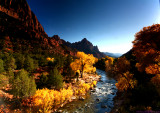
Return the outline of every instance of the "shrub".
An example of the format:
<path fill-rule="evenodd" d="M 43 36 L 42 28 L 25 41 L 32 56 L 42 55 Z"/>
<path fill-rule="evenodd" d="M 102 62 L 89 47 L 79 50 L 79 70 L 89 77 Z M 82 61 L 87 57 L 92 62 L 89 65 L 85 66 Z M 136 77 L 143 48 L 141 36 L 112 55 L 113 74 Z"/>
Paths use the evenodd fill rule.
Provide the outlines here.
<path fill-rule="evenodd" d="M 35 92 L 36 91 L 36 87 L 35 80 L 31 77 L 28 76 L 28 72 L 23 69 L 22 70 L 18 72 L 14 81 L 13 82 L 13 86 L 12 84 L 13 88 L 13 93 L 15 96 L 24 97 L 32 96 Z"/>

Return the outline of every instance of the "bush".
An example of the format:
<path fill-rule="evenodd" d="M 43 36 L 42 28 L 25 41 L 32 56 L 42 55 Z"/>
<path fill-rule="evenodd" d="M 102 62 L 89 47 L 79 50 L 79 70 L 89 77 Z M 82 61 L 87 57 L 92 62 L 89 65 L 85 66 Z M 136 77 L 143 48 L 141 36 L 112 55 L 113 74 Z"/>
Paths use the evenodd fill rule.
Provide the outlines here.
<path fill-rule="evenodd" d="M 54 88 L 58 90 L 62 88 L 63 86 L 63 79 L 62 75 L 58 72 L 57 68 L 54 68 L 50 73 L 48 79 L 48 84 L 49 88 Z"/>

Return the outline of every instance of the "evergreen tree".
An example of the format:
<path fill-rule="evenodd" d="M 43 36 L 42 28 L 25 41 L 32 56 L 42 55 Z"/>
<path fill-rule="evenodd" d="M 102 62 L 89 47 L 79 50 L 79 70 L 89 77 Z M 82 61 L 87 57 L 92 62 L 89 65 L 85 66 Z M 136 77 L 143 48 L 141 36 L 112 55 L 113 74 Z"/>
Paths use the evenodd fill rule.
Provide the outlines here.
<path fill-rule="evenodd" d="M 16 63 L 16 61 L 14 57 L 6 54 L 5 58 L 4 59 L 5 66 L 5 70 L 7 70 L 7 71 L 11 69 L 12 70 L 16 69 L 17 68 Z"/>
<path fill-rule="evenodd" d="M 54 88 L 58 90 L 62 88 L 63 86 L 63 79 L 62 75 L 58 72 L 57 68 L 54 68 L 50 73 L 48 79 L 48 85 L 50 88 Z"/>
<path fill-rule="evenodd" d="M 29 96 L 31 96 L 35 94 L 36 90 L 36 85 L 35 81 L 33 77 L 29 77 L 30 81 L 29 79 L 30 83 L 29 81 L 29 93 L 28 91 Z"/>
<path fill-rule="evenodd" d="M 37 83 L 38 88 L 42 88 L 46 86 L 47 84 L 48 78 L 46 74 L 45 76 L 44 72 L 40 77 L 38 84 Z"/>
<path fill-rule="evenodd" d="M 32 71 L 35 67 L 34 66 L 34 60 L 29 56 L 27 56 L 25 60 L 24 67 L 24 69 L 28 71 Z"/>
<path fill-rule="evenodd" d="M 0 59 L 0 73 L 4 71 L 3 61 L 4 60 Z"/>
<path fill-rule="evenodd" d="M 21 69 L 25 67 L 24 66 L 25 58 L 23 54 L 17 53 L 15 55 L 16 61 L 17 69 Z"/>
<path fill-rule="evenodd" d="M 9 75 L 9 83 L 12 84 L 14 80 L 14 73 L 12 69 L 9 69 L 7 72 L 8 77 Z"/>
<path fill-rule="evenodd" d="M 22 97 L 26 97 L 30 96 L 34 94 L 36 90 L 36 85 L 34 79 L 28 76 L 28 72 L 23 69 L 22 70 L 18 72 L 12 86 L 13 86 L 12 90 L 13 88 L 13 94 L 16 96 L 18 96 L 22 98 Z"/>
<path fill-rule="evenodd" d="M 70 65 L 72 61 L 71 55 L 70 57 L 69 54 L 66 58 L 64 66 L 63 76 L 65 76 L 67 80 L 70 80 L 67 82 L 71 82 L 71 79 L 75 77 L 74 75 L 73 77 L 74 73 L 74 72 L 70 66 Z"/>

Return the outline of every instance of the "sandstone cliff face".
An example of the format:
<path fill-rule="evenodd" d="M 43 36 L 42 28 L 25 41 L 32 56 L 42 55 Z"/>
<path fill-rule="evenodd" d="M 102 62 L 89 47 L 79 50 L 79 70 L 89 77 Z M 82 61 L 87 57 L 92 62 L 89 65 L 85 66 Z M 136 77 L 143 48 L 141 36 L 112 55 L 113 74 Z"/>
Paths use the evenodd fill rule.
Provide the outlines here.
<path fill-rule="evenodd" d="M 7 46 L 7 49 L 13 49 L 13 51 L 25 50 L 32 51 L 38 49 L 44 52 L 45 51 L 46 53 L 46 51 L 50 53 L 66 55 L 66 54 L 75 55 L 76 52 L 73 52 L 72 49 L 62 44 L 62 41 L 58 36 L 54 36 L 59 38 L 57 39 L 53 37 L 48 37 L 48 36 L 45 32 L 42 26 L 35 15 L 31 10 L 26 0 L 0 0 L 0 41 L 5 41 L 5 46 Z M 6 39 L 7 36 L 7 41 Z"/>
<path fill-rule="evenodd" d="M 43 27 L 42 27 L 37 18 L 31 10 L 29 6 L 26 1 L 27 0 L 1 0 L 0 3 L 0 11 L 5 13 L 10 16 L 23 22 L 27 27 L 31 27 L 32 30 L 37 32 L 47 34 L 44 31 Z"/>

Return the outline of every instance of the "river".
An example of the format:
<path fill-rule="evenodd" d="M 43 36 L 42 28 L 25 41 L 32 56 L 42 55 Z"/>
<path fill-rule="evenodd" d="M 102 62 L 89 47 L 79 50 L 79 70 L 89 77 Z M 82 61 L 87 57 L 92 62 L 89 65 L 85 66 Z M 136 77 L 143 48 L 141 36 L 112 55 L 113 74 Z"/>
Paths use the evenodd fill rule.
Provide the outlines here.
<path fill-rule="evenodd" d="M 113 107 L 114 107 L 114 103 L 113 99 L 116 95 L 117 90 L 115 85 L 116 81 L 114 79 L 107 77 L 105 71 L 99 70 L 97 68 L 97 73 L 102 76 L 101 77 L 100 81 L 98 82 L 96 87 L 95 90 L 92 91 L 88 93 L 87 98 L 84 100 L 80 100 L 74 101 L 65 105 L 65 106 L 59 109 L 58 111 L 61 111 L 63 113 L 106 113 L 110 112 Z"/>

